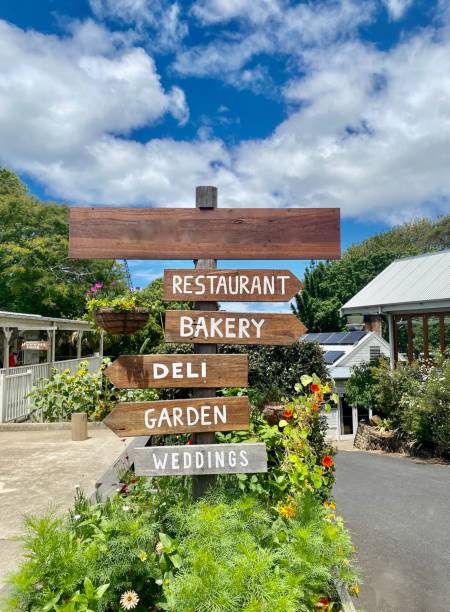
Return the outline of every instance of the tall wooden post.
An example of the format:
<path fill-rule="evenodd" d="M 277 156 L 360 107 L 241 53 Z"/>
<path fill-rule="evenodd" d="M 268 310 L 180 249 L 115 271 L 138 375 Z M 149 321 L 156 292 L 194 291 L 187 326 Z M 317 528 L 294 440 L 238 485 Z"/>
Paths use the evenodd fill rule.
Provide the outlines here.
<path fill-rule="evenodd" d="M 196 208 L 205 209 L 217 207 L 217 188 L 212 186 L 198 186 L 196 189 Z M 197 499 L 203 496 L 206 492 L 213 484 L 215 480 L 215 475 L 204 475 L 202 476 L 194 476 L 192 485 L 193 489 L 193 498 Z M 207 433 L 197 433 L 192 435 L 193 444 L 210 444 L 215 442 L 215 435 L 212 431 Z M 194 353 L 199 354 L 215 354 L 217 351 L 217 345 L 213 344 L 194 344 Z M 217 268 L 217 260 L 213 259 L 199 259 L 194 261 L 196 269 L 213 269 Z M 212 397 L 216 395 L 216 389 L 207 388 L 203 389 L 193 389 L 193 398 Z M 204 311 L 218 310 L 218 306 L 217 302 L 195 302 L 195 309 Z"/>

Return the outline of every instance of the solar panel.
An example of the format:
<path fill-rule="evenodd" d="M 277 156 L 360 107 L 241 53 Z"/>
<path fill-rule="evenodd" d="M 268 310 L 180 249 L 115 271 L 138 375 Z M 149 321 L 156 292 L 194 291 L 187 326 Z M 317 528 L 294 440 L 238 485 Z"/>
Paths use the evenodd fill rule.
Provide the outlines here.
<path fill-rule="evenodd" d="M 321 344 L 325 344 L 330 343 L 326 340 L 332 335 L 332 332 L 327 332 L 323 333 L 319 333 L 318 336 L 318 340 Z"/>
<path fill-rule="evenodd" d="M 342 344 L 354 344 L 360 341 L 367 333 L 366 331 L 362 331 L 356 330 L 347 333 L 345 338 Z"/>
<path fill-rule="evenodd" d="M 343 351 L 326 351 L 324 354 L 324 359 L 326 364 L 332 364 L 338 360 L 341 356 L 345 354 L 345 352 Z"/>
<path fill-rule="evenodd" d="M 348 332 L 336 332 L 328 335 L 328 338 L 322 343 L 327 344 L 341 344 L 343 339 L 345 335 L 346 336 Z"/>
<path fill-rule="evenodd" d="M 316 341 L 320 338 L 317 337 L 321 334 L 315 333 L 307 333 L 303 335 L 301 339 L 303 340 L 310 341 Z"/>

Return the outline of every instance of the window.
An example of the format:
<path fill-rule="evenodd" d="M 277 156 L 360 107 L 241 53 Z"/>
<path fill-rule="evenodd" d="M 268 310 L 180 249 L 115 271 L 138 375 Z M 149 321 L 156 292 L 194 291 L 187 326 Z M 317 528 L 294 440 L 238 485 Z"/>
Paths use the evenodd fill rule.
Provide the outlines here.
<path fill-rule="evenodd" d="M 372 346 L 371 345 L 369 349 L 370 351 L 370 362 L 372 362 L 378 359 L 381 355 L 381 351 L 380 346 L 376 345 Z"/>

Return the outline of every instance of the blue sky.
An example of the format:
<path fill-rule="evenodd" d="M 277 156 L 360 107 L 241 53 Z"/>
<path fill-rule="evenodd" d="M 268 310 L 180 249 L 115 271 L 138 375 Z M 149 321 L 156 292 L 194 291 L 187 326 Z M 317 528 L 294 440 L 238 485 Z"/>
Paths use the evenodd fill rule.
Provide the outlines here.
<path fill-rule="evenodd" d="M 3 0 L 0 5 L 0 163 L 16 169 L 39 197 L 81 205 L 193 206 L 195 185 L 210 184 L 219 186 L 219 206 L 338 206 L 342 210 L 342 248 L 400 222 L 422 216 L 435 217 L 450 211 L 450 9 L 447 0 L 339 0 L 300 2 L 283 0 L 195 0 L 186 3 L 171 0 Z M 191 266 L 190 262 L 130 262 L 134 283 L 143 286 L 167 267 Z M 301 276 L 306 262 L 219 262 L 225 267 L 286 267 Z"/>

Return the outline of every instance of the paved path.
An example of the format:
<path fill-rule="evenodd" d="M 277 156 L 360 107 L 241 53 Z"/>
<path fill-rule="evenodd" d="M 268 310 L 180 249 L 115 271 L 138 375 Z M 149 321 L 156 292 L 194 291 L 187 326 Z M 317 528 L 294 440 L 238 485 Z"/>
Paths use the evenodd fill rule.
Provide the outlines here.
<path fill-rule="evenodd" d="M 57 510 L 69 508 L 72 504 L 76 485 L 79 485 L 88 496 L 93 492 L 95 483 L 122 452 L 124 445 L 117 436 L 105 428 L 89 429 L 89 439 L 81 442 L 71 442 L 71 430 L 33 431 L 0 431 L 0 588 L 7 573 L 14 569 L 20 560 L 20 545 L 16 540 L 21 531 L 24 512 L 41 514 L 51 507 Z"/>
<path fill-rule="evenodd" d="M 367 612 L 450 612 L 450 466 L 418 462 L 406 457 L 371 453 L 339 451 L 335 461 L 337 467 L 335 493 L 338 513 L 344 516 L 347 526 L 351 531 L 359 556 L 360 570 L 364 583 L 361 587 L 359 606 Z"/>

